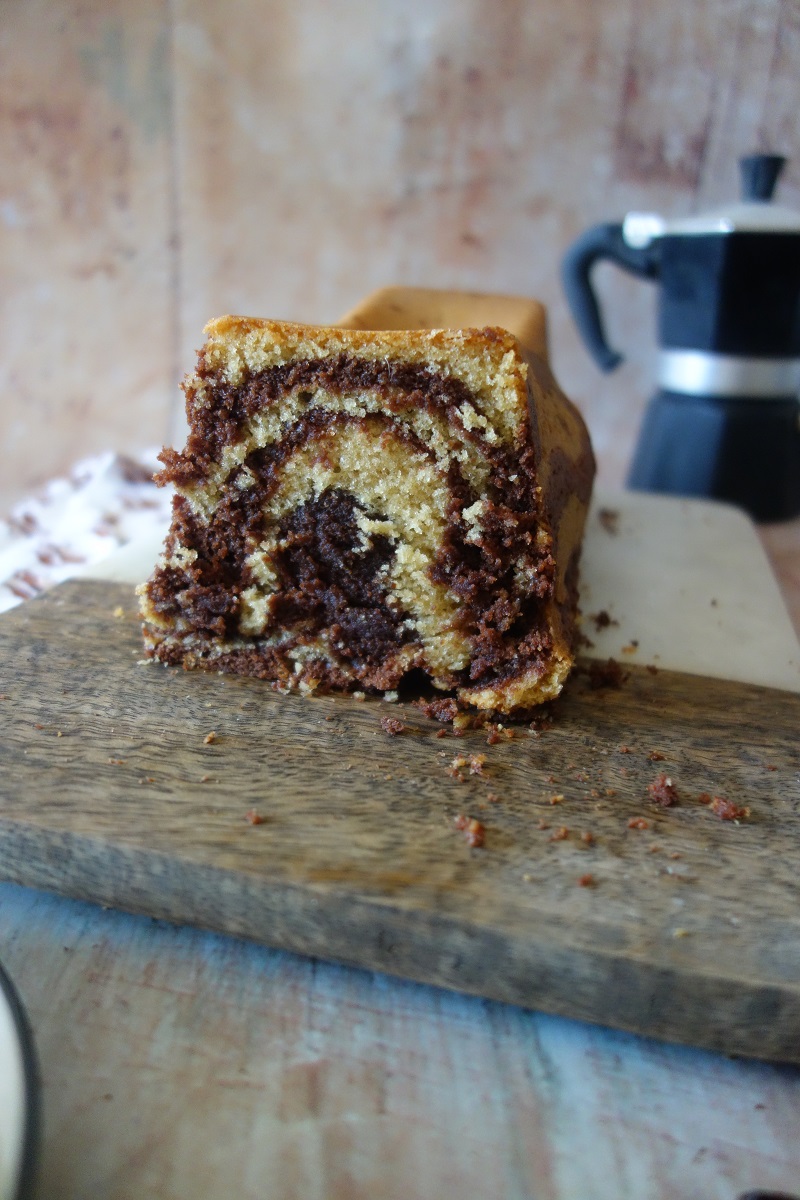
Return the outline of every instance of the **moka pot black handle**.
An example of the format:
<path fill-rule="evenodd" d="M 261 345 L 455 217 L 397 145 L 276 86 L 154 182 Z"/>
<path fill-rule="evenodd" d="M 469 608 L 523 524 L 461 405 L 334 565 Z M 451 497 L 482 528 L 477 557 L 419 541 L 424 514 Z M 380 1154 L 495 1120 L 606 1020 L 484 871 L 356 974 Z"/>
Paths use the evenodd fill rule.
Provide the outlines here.
<path fill-rule="evenodd" d="M 608 345 L 596 294 L 591 281 L 591 270 L 599 260 L 608 260 L 635 276 L 651 280 L 657 279 L 659 274 L 659 255 L 657 242 L 642 248 L 632 247 L 624 240 L 622 224 L 607 223 L 593 226 L 576 240 L 565 255 L 562 264 L 562 282 L 574 320 L 586 346 L 602 370 L 611 371 L 622 361 L 623 356 Z"/>

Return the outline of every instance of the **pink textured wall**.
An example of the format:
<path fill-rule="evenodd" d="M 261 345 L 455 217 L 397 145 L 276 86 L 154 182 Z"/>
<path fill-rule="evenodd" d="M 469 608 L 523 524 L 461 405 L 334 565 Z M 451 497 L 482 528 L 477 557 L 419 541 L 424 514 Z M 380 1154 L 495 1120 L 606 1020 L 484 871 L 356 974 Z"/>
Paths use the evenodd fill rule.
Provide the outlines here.
<path fill-rule="evenodd" d="M 592 5 L 582 0 L 412 0 L 374 4 L 364 0 L 227 0 L 7 0 L 0 12 L 0 426 L 3 447 L 0 506 L 89 451 L 140 447 L 181 435 L 178 378 L 189 367 L 206 319 L 225 310 L 331 322 L 369 290 L 387 282 L 535 294 L 549 306 L 554 368 L 589 419 L 605 483 L 621 480 L 652 374 L 654 292 L 648 286 L 600 268 L 611 336 L 627 354 L 627 363 L 612 377 L 601 377 L 579 344 L 563 302 L 557 270 L 566 245 L 587 225 L 639 207 L 684 214 L 733 198 L 737 191 L 736 157 L 754 149 L 773 149 L 792 156 L 779 195 L 800 208 L 800 135 L 798 131 L 800 12 L 796 0 L 614 0 Z"/>

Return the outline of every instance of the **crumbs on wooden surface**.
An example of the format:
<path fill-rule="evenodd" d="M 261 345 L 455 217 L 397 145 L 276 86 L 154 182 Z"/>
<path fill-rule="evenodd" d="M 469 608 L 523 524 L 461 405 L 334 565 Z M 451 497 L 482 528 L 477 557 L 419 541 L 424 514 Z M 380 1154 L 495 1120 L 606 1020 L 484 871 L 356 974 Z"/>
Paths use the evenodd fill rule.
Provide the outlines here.
<path fill-rule="evenodd" d="M 553 842 L 567 840 L 570 834 L 569 827 L 563 826 L 556 829 L 547 840 Z"/>
<path fill-rule="evenodd" d="M 467 843 L 472 847 L 479 848 L 484 846 L 485 838 L 485 827 L 481 822 L 474 818 L 470 818 L 463 814 L 458 814 L 454 819 L 455 828 L 460 831 L 464 832 Z"/>
<path fill-rule="evenodd" d="M 678 804 L 678 792 L 671 778 L 662 772 L 646 787 L 650 797 L 658 806 L 668 807 Z"/>
<path fill-rule="evenodd" d="M 645 830 L 649 828 L 649 823 L 644 817 L 631 817 L 627 824 L 628 829 Z"/>
<path fill-rule="evenodd" d="M 484 766 L 487 760 L 485 754 L 474 754 L 472 755 L 458 755 L 453 758 L 448 769 L 448 774 L 453 778 L 460 782 L 465 782 L 465 777 L 461 773 L 461 769 L 465 767 L 469 769 L 469 773 L 480 776 L 484 776 Z"/>
<path fill-rule="evenodd" d="M 267 819 L 255 809 L 250 809 L 245 815 L 245 820 L 252 826 L 264 824 Z"/>
<path fill-rule="evenodd" d="M 514 729 L 499 723 L 487 723 L 486 727 L 487 733 L 486 743 L 490 745 L 494 745 L 499 743 L 504 740 L 512 740 L 516 737 Z"/>
<path fill-rule="evenodd" d="M 594 877 L 591 873 L 587 873 L 580 876 L 577 881 L 579 886 L 584 888 L 596 886 L 596 881 Z"/>
<path fill-rule="evenodd" d="M 393 716 L 383 716 L 380 720 L 380 724 L 385 733 L 393 737 L 400 735 L 405 731 L 406 727 L 402 720 Z"/>
<path fill-rule="evenodd" d="M 720 796 L 716 796 L 711 799 L 710 808 L 720 819 L 728 821 L 739 821 L 747 819 L 750 815 L 750 811 L 749 807 L 743 806 L 739 806 L 725 797 Z"/>
<path fill-rule="evenodd" d="M 125 616 L 124 608 L 119 605 L 114 608 L 113 613 L 114 618 L 119 619 Z"/>
<path fill-rule="evenodd" d="M 217 736 L 216 732 L 212 730 L 208 732 L 205 736 L 203 740 L 204 744 L 208 745 L 217 742 Z"/>

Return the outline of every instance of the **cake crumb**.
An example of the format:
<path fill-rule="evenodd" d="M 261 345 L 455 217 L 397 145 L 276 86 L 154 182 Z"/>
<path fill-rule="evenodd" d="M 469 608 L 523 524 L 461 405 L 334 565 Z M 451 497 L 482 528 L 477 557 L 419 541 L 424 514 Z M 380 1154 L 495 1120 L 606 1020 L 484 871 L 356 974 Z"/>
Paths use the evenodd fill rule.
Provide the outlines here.
<path fill-rule="evenodd" d="M 595 879 L 593 875 L 589 873 L 580 876 L 577 882 L 580 887 L 591 887 L 595 886 Z"/>
<path fill-rule="evenodd" d="M 215 743 L 217 739 L 217 735 L 215 731 L 209 731 L 205 736 L 203 740 L 206 745 Z"/>
<path fill-rule="evenodd" d="M 665 759 L 665 755 L 661 752 L 656 750 L 652 750 L 648 755 L 648 759 L 651 761 L 662 761 Z"/>
<path fill-rule="evenodd" d="M 553 832 L 548 840 L 552 842 L 566 840 L 569 836 L 569 827 L 563 826 L 557 829 Z"/>
<path fill-rule="evenodd" d="M 107 761 L 109 765 L 124 765 L 125 760 L 120 758 L 109 758 Z"/>
<path fill-rule="evenodd" d="M 711 800 L 711 809 L 720 819 L 728 821 L 732 820 L 737 821 L 744 820 L 750 816 L 750 811 L 749 807 L 737 805 L 726 797 L 716 796 Z"/>
<path fill-rule="evenodd" d="M 360 691 L 354 691 L 352 694 L 354 700 L 358 702 L 363 702 L 366 700 L 366 696 L 364 692 Z"/>
<path fill-rule="evenodd" d="M 630 817 L 627 827 L 630 829 L 645 830 L 649 828 L 649 823 L 645 818 L 639 817 Z"/>
<path fill-rule="evenodd" d="M 122 606 L 120 604 L 114 608 L 113 613 L 114 618 L 123 618 L 125 614 Z"/>
<path fill-rule="evenodd" d="M 476 848 L 483 847 L 485 838 L 485 827 L 481 822 L 474 818 L 470 818 L 462 814 L 458 814 L 454 819 L 455 828 L 465 833 L 466 840 L 469 845 Z"/>
<path fill-rule="evenodd" d="M 251 825 L 259 825 L 265 823 L 266 818 L 255 809 L 250 809 L 245 815 L 245 820 Z"/>
<path fill-rule="evenodd" d="M 663 807 L 675 806 L 678 802 L 678 792 L 670 777 L 662 772 L 647 788 L 651 798 L 654 802 Z"/>
<path fill-rule="evenodd" d="M 487 793 L 487 802 L 494 804 L 499 803 L 501 799 L 500 796 L 493 792 Z"/>
<path fill-rule="evenodd" d="M 404 732 L 406 728 L 405 724 L 398 718 L 391 716 L 383 716 L 380 721 L 382 729 L 390 736 L 397 736 Z"/>
<path fill-rule="evenodd" d="M 580 836 L 582 841 L 589 846 L 595 842 L 595 835 L 590 831 L 583 831 Z"/>
<path fill-rule="evenodd" d="M 489 723 L 486 725 L 487 733 L 486 743 L 490 745 L 497 744 L 504 740 L 513 740 L 515 736 L 514 730 L 499 723 Z"/>
<path fill-rule="evenodd" d="M 553 806 L 560 804 L 564 802 L 564 794 L 554 794 L 549 797 L 549 804 Z"/>
<path fill-rule="evenodd" d="M 457 701 L 451 698 L 442 698 L 429 701 L 415 701 L 425 716 L 446 724 L 453 722 L 458 713 L 458 706 Z"/>

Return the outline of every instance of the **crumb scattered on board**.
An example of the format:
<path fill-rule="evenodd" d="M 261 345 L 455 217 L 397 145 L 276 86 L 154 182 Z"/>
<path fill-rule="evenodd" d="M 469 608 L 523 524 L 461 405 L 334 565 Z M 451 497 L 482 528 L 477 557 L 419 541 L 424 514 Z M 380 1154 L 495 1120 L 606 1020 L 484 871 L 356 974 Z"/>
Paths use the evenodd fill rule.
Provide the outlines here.
<path fill-rule="evenodd" d="M 397 736 L 403 733 L 406 728 L 405 724 L 398 718 L 391 716 L 383 716 L 380 721 L 382 729 L 390 736 Z"/>
<path fill-rule="evenodd" d="M 648 786 L 648 792 L 652 800 L 657 804 L 663 807 L 675 806 L 678 802 L 678 792 L 671 778 L 664 773 L 660 773 Z"/>
<path fill-rule="evenodd" d="M 477 848 L 483 847 L 485 842 L 485 827 L 481 822 L 474 818 L 470 818 L 463 814 L 458 814 L 454 819 L 455 828 L 460 831 L 464 832 L 466 841 L 469 846 Z"/>

